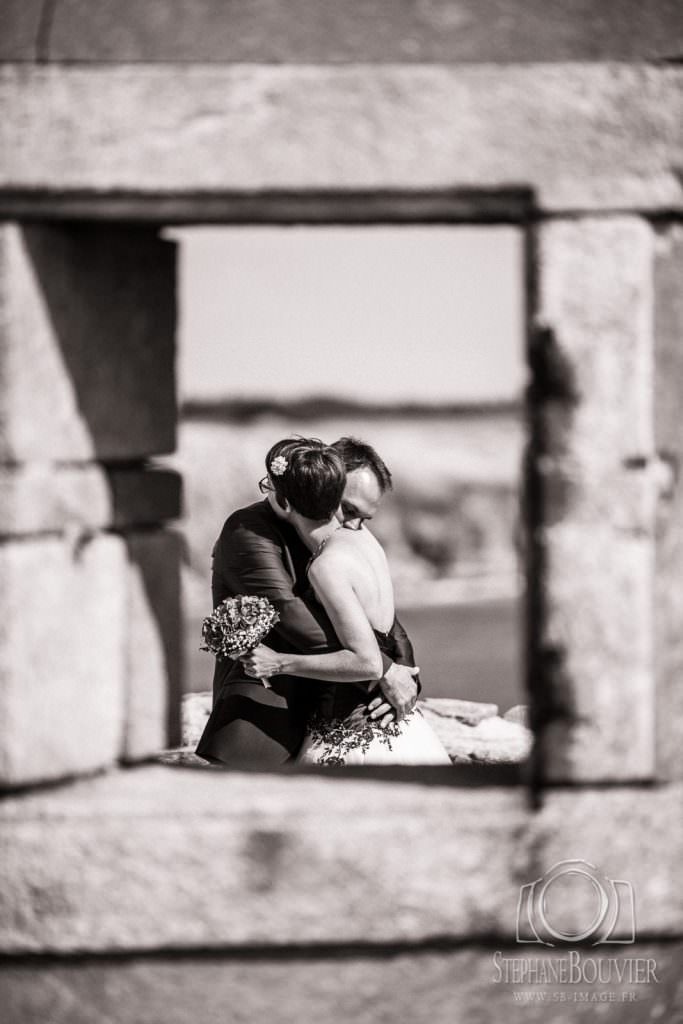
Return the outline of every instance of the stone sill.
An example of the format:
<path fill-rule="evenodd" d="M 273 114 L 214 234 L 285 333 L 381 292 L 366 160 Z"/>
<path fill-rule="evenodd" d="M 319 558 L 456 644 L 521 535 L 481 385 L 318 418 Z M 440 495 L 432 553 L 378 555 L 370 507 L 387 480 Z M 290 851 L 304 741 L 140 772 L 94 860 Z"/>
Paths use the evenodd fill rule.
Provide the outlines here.
<path fill-rule="evenodd" d="M 683 897 L 678 881 L 683 845 L 680 820 L 681 786 L 590 788 L 549 791 L 539 812 L 530 811 L 523 788 L 439 786 L 326 776 L 204 771 L 158 765 L 121 771 L 69 785 L 8 798 L 0 804 L 0 831 L 3 837 L 0 876 L 0 950 L 5 953 L 63 953 L 158 950 L 199 950 L 317 944 L 424 942 L 443 937 L 456 941 L 514 940 L 520 885 L 533 881 L 559 860 L 578 857 L 598 865 L 608 878 L 628 879 L 637 894 L 639 938 L 683 936 Z"/>

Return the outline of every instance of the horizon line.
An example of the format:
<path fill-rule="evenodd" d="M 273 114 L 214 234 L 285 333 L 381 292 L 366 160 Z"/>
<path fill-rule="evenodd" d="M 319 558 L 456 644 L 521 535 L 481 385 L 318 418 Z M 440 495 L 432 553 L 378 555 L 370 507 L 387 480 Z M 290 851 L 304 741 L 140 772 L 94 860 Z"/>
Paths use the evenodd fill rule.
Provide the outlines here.
<path fill-rule="evenodd" d="M 345 415 L 354 415 L 372 418 L 379 418 L 392 415 L 413 418 L 435 418 L 446 416 L 457 418 L 483 418 L 495 416 L 521 416 L 524 409 L 524 398 L 445 402 L 405 401 L 377 402 L 335 397 L 322 394 L 288 399 L 257 397 L 188 398 L 179 403 L 179 414 L 182 419 L 221 422 L 239 422 L 275 414 L 289 418 L 308 419 Z"/>

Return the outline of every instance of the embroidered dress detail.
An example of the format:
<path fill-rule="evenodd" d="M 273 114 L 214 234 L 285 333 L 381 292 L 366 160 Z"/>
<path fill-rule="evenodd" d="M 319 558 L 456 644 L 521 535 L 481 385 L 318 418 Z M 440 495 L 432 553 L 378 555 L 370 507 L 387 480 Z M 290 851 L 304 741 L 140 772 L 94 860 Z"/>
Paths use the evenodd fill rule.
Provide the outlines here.
<path fill-rule="evenodd" d="M 345 757 L 352 752 L 367 754 L 373 741 L 378 741 L 392 750 L 392 738 L 397 739 L 401 734 L 401 724 L 394 721 L 384 728 L 372 719 L 341 718 L 327 719 L 319 714 L 314 714 L 309 721 L 308 730 L 310 744 L 323 746 L 316 763 L 321 764 L 345 766 L 347 762 Z M 409 720 L 420 711 L 413 710 L 405 717 L 404 722 Z"/>
<path fill-rule="evenodd" d="M 367 705 L 382 692 L 378 686 L 369 692 L 366 683 L 322 684 L 317 689 L 317 706 L 310 717 L 302 746 L 297 757 L 297 763 L 336 766 L 374 765 L 451 764 L 450 758 L 442 744 L 418 708 L 414 709 L 400 721 L 393 721 L 386 728 L 368 717 Z M 394 623 L 388 633 L 373 629 L 379 650 L 391 660 L 396 660 L 398 654 Z M 307 570 L 329 540 L 330 533 L 320 544 L 309 561 Z M 310 588 L 310 599 L 316 601 L 314 590 Z"/>

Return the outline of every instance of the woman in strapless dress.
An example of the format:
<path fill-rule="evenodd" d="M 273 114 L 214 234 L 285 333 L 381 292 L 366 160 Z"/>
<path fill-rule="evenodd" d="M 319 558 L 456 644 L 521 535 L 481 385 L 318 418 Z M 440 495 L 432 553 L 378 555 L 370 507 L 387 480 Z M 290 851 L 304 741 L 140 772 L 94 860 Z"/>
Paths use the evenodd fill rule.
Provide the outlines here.
<path fill-rule="evenodd" d="M 318 601 L 329 617 L 342 649 L 334 653 L 305 655 L 280 653 L 262 645 L 241 659 L 247 673 L 257 679 L 282 674 L 320 681 L 314 708 L 297 761 L 306 764 L 351 765 L 374 764 L 451 764 L 448 753 L 417 707 L 404 718 L 384 726 L 368 717 L 368 706 L 379 693 L 383 654 L 392 659 L 396 652 L 393 631 L 395 615 L 392 583 L 384 550 L 366 526 L 356 530 L 345 530 L 336 517 L 345 481 L 343 464 L 336 450 L 317 441 L 304 439 L 288 439 L 271 448 L 268 477 L 272 490 L 268 498 L 277 514 L 290 521 L 312 553 L 308 567 L 309 599 Z"/>

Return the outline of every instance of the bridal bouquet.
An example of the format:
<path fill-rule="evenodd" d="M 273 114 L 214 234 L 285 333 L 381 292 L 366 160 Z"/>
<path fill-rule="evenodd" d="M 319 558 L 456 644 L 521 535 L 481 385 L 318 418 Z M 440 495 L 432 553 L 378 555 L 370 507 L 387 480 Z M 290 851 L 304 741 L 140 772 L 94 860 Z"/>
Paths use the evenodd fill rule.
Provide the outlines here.
<path fill-rule="evenodd" d="M 202 638 L 204 642 L 200 649 L 213 654 L 218 657 L 235 659 L 252 650 L 261 643 L 279 619 L 279 614 L 267 598 L 257 596 L 240 595 L 223 600 L 210 615 L 204 618 L 202 626 Z"/>

